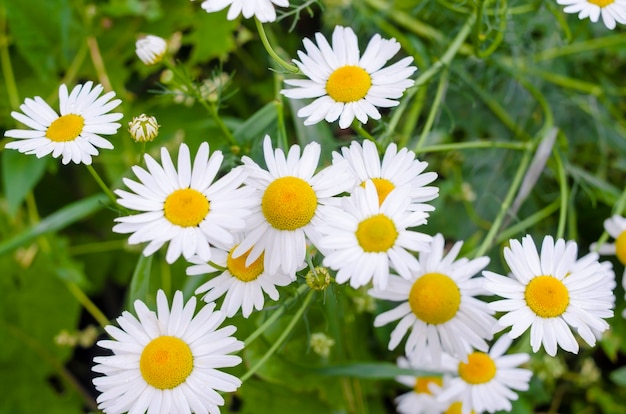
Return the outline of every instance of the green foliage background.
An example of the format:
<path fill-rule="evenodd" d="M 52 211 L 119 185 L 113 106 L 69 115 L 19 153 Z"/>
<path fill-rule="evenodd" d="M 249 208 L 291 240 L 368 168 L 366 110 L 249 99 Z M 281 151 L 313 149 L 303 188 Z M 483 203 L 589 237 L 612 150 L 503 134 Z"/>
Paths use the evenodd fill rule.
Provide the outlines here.
<path fill-rule="evenodd" d="M 328 35 L 335 24 L 350 25 L 364 44 L 375 33 L 396 38 L 418 66 L 418 84 L 396 109 L 364 127 L 384 144 L 393 141 L 416 151 L 439 176 L 440 197 L 426 229 L 444 234 L 448 240 L 465 240 L 465 254 L 486 253 L 492 258 L 490 270 L 506 272 L 501 253 L 506 240 L 532 234 L 536 241 L 549 233 L 578 241 L 582 253 L 603 234 L 602 221 L 613 213 L 624 214 L 626 166 L 626 30 L 621 26 L 612 32 L 599 25 L 565 14 L 553 0 L 489 1 L 452 60 L 443 58 L 476 8 L 476 2 L 447 0 L 326 0 L 319 3 L 297 1 L 281 21 L 266 26 L 271 41 L 285 58 L 295 57 L 303 39 L 319 30 Z M 184 0 L 0 0 L 0 130 L 17 127 L 10 115 L 26 97 L 40 96 L 54 105 L 59 85 L 95 80 L 114 90 L 122 100 L 123 123 L 142 113 L 156 116 L 162 128 L 158 139 L 146 147 L 155 157 L 162 145 L 174 149 L 184 140 L 194 152 L 202 140 L 225 152 L 228 165 L 235 165 L 243 153 L 259 159 L 259 142 L 265 133 L 276 136 L 284 119 L 289 143 L 321 142 L 326 162 L 332 150 L 358 137 L 357 132 L 322 123 L 307 128 L 293 115 L 303 103 L 284 100 L 278 93 L 285 76 L 265 53 L 251 20 L 226 21 L 226 12 L 207 14 L 196 3 Z M 50 157 L 41 160 L 12 151 L 1 151 L 2 188 L 0 208 L 0 413 L 77 413 L 95 410 L 91 368 L 93 356 L 104 353 L 92 346 L 62 346 L 55 339 L 64 331 L 72 335 L 98 323 L 83 307 L 82 291 L 112 320 L 138 298 L 153 306 L 157 288 L 182 289 L 188 299 L 202 280 L 186 276 L 183 259 L 168 267 L 161 252 L 148 259 L 111 230 L 116 212 L 83 166 L 64 166 Z M 388 305 L 380 302 L 375 313 L 358 308 L 366 293 L 335 285 L 317 296 L 284 346 L 228 400 L 223 412 L 250 413 L 392 413 L 394 396 L 407 391 L 393 381 L 395 358 L 401 353 L 386 350 L 390 328 L 373 329 L 373 316 Z M 626 402 L 626 326 L 623 317 L 622 265 L 614 261 L 618 281 L 616 316 L 596 349 L 583 346 L 579 355 L 561 353 L 555 358 L 535 354 L 529 366 L 535 373 L 530 392 L 522 393 L 513 412 L 621 413 Z M 145 66 L 135 57 L 134 42 L 140 34 L 156 34 L 177 45 L 176 60 L 198 83 L 226 72 L 231 84 L 221 95 L 219 117 L 233 133 L 237 144 L 232 146 L 204 107 L 182 93 L 179 85 L 168 78 L 162 66 Z M 122 187 L 121 180 L 139 160 L 141 150 L 123 127 L 112 140 L 116 148 L 95 158 L 95 167 L 113 189 Z M 275 324 L 243 352 L 244 364 L 231 371 L 239 376 L 262 357 L 296 312 L 300 298 L 296 297 Z M 505 211 L 503 225 L 490 243 L 483 245 L 515 180 L 534 173 L 538 176 L 517 211 Z M 309 335 L 321 331 L 337 341 L 328 359 L 322 358 L 309 348 Z M 273 313 L 271 308 L 248 319 L 234 318 L 239 338 L 245 338 Z M 556 132 L 556 142 L 547 149 L 545 163 L 531 164 L 520 173 L 518 167 L 530 161 L 538 144 Z M 281 289 L 281 301 L 296 296 L 295 285 Z M 530 351 L 527 336 L 515 344 L 516 351 Z"/>

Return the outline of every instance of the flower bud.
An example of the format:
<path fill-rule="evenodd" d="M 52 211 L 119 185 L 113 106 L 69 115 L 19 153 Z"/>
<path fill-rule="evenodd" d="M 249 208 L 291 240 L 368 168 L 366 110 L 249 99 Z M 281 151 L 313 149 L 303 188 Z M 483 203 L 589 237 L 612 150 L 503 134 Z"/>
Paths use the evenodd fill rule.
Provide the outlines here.
<path fill-rule="evenodd" d="M 147 65 L 152 65 L 160 62 L 167 51 L 167 42 L 163 38 L 152 35 L 147 35 L 147 36 L 136 41 L 136 54 L 143 63 Z"/>
<path fill-rule="evenodd" d="M 141 115 L 132 119 L 129 123 L 129 131 L 133 139 L 137 142 L 149 142 L 153 141 L 158 134 L 158 131 L 160 126 L 154 116 L 148 116 L 145 114 L 141 114 Z"/>
<path fill-rule="evenodd" d="M 320 291 L 327 288 L 331 281 L 331 277 L 329 272 L 327 268 L 323 267 L 315 267 L 314 269 L 309 271 L 306 276 L 306 283 L 311 289 Z"/>

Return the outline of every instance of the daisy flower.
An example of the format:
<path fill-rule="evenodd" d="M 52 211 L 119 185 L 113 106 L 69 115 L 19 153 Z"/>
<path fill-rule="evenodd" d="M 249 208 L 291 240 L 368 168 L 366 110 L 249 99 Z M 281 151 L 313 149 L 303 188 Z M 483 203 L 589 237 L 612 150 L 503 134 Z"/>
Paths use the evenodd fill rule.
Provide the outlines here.
<path fill-rule="evenodd" d="M 449 378 L 442 375 L 436 376 L 421 376 L 403 375 L 396 377 L 396 381 L 413 389 L 408 392 L 400 395 L 394 399 L 398 413 L 403 414 L 431 414 L 444 412 L 447 407 L 446 403 L 437 400 L 436 395 L 441 392 L 444 381 L 448 382 Z M 434 372 L 438 371 L 436 366 L 431 364 L 418 364 L 404 357 L 399 357 L 396 364 L 401 368 L 420 370 L 424 370 Z"/>
<path fill-rule="evenodd" d="M 398 105 L 398 99 L 408 87 L 413 86 L 414 81 L 408 78 L 416 71 L 416 67 L 410 65 L 413 57 L 407 57 L 387 67 L 382 68 L 400 49 L 400 44 L 394 39 L 383 39 L 377 33 L 369 42 L 364 53 L 360 55 L 357 37 L 351 28 L 336 26 L 332 36 L 332 47 L 320 32 L 315 35 L 317 46 L 309 39 L 302 40 L 307 53 L 298 50 L 299 61 L 293 60 L 303 74 L 310 79 L 285 79 L 286 84 L 295 88 L 281 90 L 282 94 L 291 99 L 316 98 L 312 103 L 299 110 L 297 116 L 306 118 L 304 125 L 312 125 L 324 119 L 328 122 L 333 122 L 338 119 L 340 128 L 347 128 L 356 117 L 361 123 L 366 123 L 369 118 L 380 119 L 381 115 L 376 107 L 386 108 Z"/>
<path fill-rule="evenodd" d="M 142 253 L 148 257 L 169 241 L 169 245 L 166 255 L 166 261 L 171 264 L 182 254 L 187 260 L 196 254 L 205 261 L 211 260 L 211 245 L 233 243 L 232 232 L 244 229 L 246 217 L 249 213 L 251 189 L 240 187 L 246 175 L 242 168 L 235 168 L 218 180 L 214 181 L 219 171 L 223 158 L 221 151 L 214 151 L 209 158 L 209 146 L 205 141 L 199 148 L 192 166 L 188 147 L 184 143 L 180 145 L 178 156 L 178 170 L 174 165 L 166 148 L 161 149 L 161 166 L 148 153 L 144 157 L 148 171 L 138 166 L 131 168 L 140 182 L 124 178 L 123 181 L 132 192 L 116 190 L 119 204 L 142 213 L 114 219 L 118 224 L 113 227 L 113 231 L 119 233 L 132 233 L 128 240 L 130 244 L 149 242 Z"/>
<path fill-rule="evenodd" d="M 419 232 L 408 230 L 408 228 L 425 224 L 428 214 L 422 211 L 411 212 L 407 211 L 410 200 L 405 187 L 397 189 L 389 193 L 384 202 L 380 205 L 376 187 L 369 179 L 364 188 L 356 187 L 351 196 L 342 198 L 342 209 L 336 208 L 327 221 L 319 230 L 323 235 L 318 244 L 319 248 L 325 256 L 323 264 L 337 271 L 336 282 L 341 284 L 348 281 L 354 289 L 373 281 L 374 285 L 382 290 L 388 285 L 390 266 L 405 279 L 411 278 L 411 273 L 419 268 L 417 260 L 408 250 L 421 251 L 429 248 L 430 236 Z"/>
<path fill-rule="evenodd" d="M 279 272 L 271 274 L 265 271 L 263 253 L 250 265 L 245 264 L 250 251 L 236 258 L 233 257 L 233 252 L 239 243 L 235 243 L 228 251 L 217 249 L 213 251 L 211 262 L 222 268 L 222 273 L 202 285 L 196 290 L 195 294 L 205 294 L 202 299 L 206 302 L 210 303 L 225 295 L 221 310 L 229 317 L 233 317 L 241 308 L 244 318 L 248 318 L 254 309 L 261 310 L 264 305 L 264 292 L 275 302 L 279 297 L 279 293 L 275 286 L 285 286 L 295 280 L 295 273 L 290 275 Z M 200 275 L 215 272 L 221 270 L 204 261 L 198 257 L 193 257 L 190 261 L 195 264 L 187 268 L 187 275 Z"/>
<path fill-rule="evenodd" d="M 274 6 L 289 7 L 289 0 L 206 0 L 200 6 L 207 12 L 216 12 L 224 9 L 230 5 L 227 16 L 227 20 L 234 20 L 240 13 L 245 18 L 255 17 L 261 22 L 272 22 L 276 20 L 276 13 Z"/>
<path fill-rule="evenodd" d="M 594 243 L 590 246 L 590 250 L 595 251 L 603 255 L 615 255 L 622 265 L 626 265 L 626 218 L 619 215 L 614 215 L 604 221 L 604 229 L 611 237 L 616 240 L 612 243 L 604 243 L 599 245 Z"/>
<path fill-rule="evenodd" d="M 235 258 L 247 253 L 246 266 L 250 266 L 264 251 L 264 269 L 271 274 L 279 272 L 291 275 L 304 266 L 307 239 L 315 244 L 319 237 L 317 229 L 324 220 L 330 207 L 325 205 L 336 195 L 343 192 L 347 189 L 346 171 L 331 165 L 315 175 L 320 155 L 320 145 L 315 142 L 306 145 L 300 157 L 300 146 L 292 145 L 286 157 L 282 149 L 273 149 L 270 137 L 266 135 L 263 145 L 265 162 L 268 170 L 264 170 L 249 157 L 243 156 L 242 161 L 249 176 L 244 183 L 257 190 L 250 198 L 256 206 L 251 215 L 246 226 L 248 233 L 232 254 Z"/>
<path fill-rule="evenodd" d="M 437 399 L 441 401 L 462 403 L 462 414 L 468 414 L 473 411 L 477 413 L 487 412 L 491 413 L 502 410 L 511 411 L 512 407 L 511 402 L 518 399 L 517 391 L 527 391 L 532 374 L 530 370 L 517 367 L 530 359 L 529 355 L 524 353 L 505 355 L 512 342 L 510 337 L 504 335 L 497 340 L 488 353 L 480 352 L 474 352 L 469 355 L 466 362 L 452 358 L 447 358 L 444 367 L 459 376 L 452 378 L 447 386 L 438 394 Z"/>
<path fill-rule="evenodd" d="M 206 305 L 194 316 L 197 300 L 193 297 L 184 305 L 182 291 L 175 292 L 171 310 L 163 290 L 157 292 L 157 312 L 150 311 L 143 302 L 137 300 L 134 304 L 137 317 L 126 311 L 117 319 L 120 328 L 109 325 L 104 328 L 114 340 L 102 340 L 97 343 L 100 347 L 111 350 L 114 355 L 95 357 L 93 371 L 104 375 L 94 379 L 93 383 L 101 394 L 97 397 L 98 408 L 108 414 L 156 412 L 163 413 L 204 413 L 219 414 L 219 407 L 225 403 L 224 398 L 216 391 L 233 392 L 241 385 L 241 380 L 218 369 L 237 366 L 242 358 L 229 354 L 243 349 L 243 343 L 231 335 L 237 330 L 234 326 L 227 326 L 217 329 L 225 320 L 225 315 L 219 311 L 214 311 L 214 304 Z"/>
<path fill-rule="evenodd" d="M 580 20 L 584 19 L 588 17 L 592 22 L 596 23 L 601 15 L 604 24 L 607 28 L 612 30 L 616 27 L 616 23 L 626 24 L 626 0 L 557 0 L 558 4 L 567 6 L 562 10 L 566 13 L 577 13 Z"/>
<path fill-rule="evenodd" d="M 369 294 L 377 298 L 401 302 L 396 308 L 378 315 L 373 326 L 380 327 L 393 321 L 400 320 L 390 337 L 389 350 L 395 349 L 410 329 L 411 331 L 405 345 L 405 353 L 415 358 L 425 358 L 435 361 L 441 361 L 444 352 L 463 359 L 475 348 L 484 351 L 488 349 L 486 341 L 492 338 L 491 331 L 496 322 L 487 304 L 473 296 L 484 294 L 482 277 L 473 277 L 489 263 L 489 257 L 481 257 L 471 260 L 464 258 L 456 259 L 463 243 L 459 241 L 453 245 L 448 254 L 444 256 L 444 237 L 440 234 L 433 236 L 432 245 L 429 252 L 420 252 L 418 269 L 412 272 L 408 280 L 391 275 L 387 289 L 374 288 Z"/>
<path fill-rule="evenodd" d="M 512 327 L 508 334 L 513 338 L 517 338 L 530 327 L 532 351 L 537 352 L 542 345 L 550 356 L 554 356 L 557 351 L 557 345 L 568 352 L 577 353 L 579 346 L 570 328 L 574 328 L 586 343 L 592 346 L 597 342 L 594 332 L 601 333 L 610 327 L 603 319 L 612 317 L 615 298 L 610 288 L 611 284 L 607 275 L 607 268 L 598 262 L 596 253 L 591 253 L 580 261 L 577 260 L 577 246 L 575 242 L 559 239 L 555 242 L 551 236 L 545 237 L 539 254 L 531 237 L 527 235 L 522 239 L 522 243 L 516 240 L 510 240 L 510 247 L 504 248 L 504 257 L 512 273 L 512 277 L 502 276 L 489 271 L 482 272 L 487 280 L 484 287 L 491 292 L 505 298 L 488 304 L 493 310 L 507 312 L 497 321 L 501 329 Z"/>
<path fill-rule="evenodd" d="M 15 149 L 22 153 L 35 155 L 39 158 L 51 154 L 55 159 L 62 155 L 62 163 L 67 164 L 71 161 L 77 164 L 82 163 L 91 165 L 92 157 L 99 154 L 98 148 L 113 149 L 113 144 L 99 135 L 111 135 L 116 133 L 121 124 L 114 122 L 122 118 L 122 113 L 108 113 L 122 102 L 118 99 L 112 99 L 116 93 L 110 92 L 100 96 L 104 87 L 99 84 L 92 88 L 94 82 L 90 82 L 75 86 L 69 94 L 65 84 L 59 87 L 60 115 L 47 104 L 41 97 L 27 98 L 20 107 L 22 113 L 13 111 L 10 116 L 31 129 L 14 129 L 6 131 L 4 136 L 19 139 L 5 144 L 5 148 Z"/>
<path fill-rule="evenodd" d="M 149 35 L 137 40 L 135 45 L 136 47 L 136 54 L 143 63 L 147 65 L 153 65 L 161 61 L 167 51 L 167 43 L 163 38 L 153 35 Z"/>
<path fill-rule="evenodd" d="M 333 164 L 347 162 L 348 169 L 354 180 L 354 186 L 363 186 L 367 180 L 371 180 L 375 185 L 381 204 L 392 190 L 398 187 L 408 186 L 411 203 L 416 205 L 411 209 L 421 209 L 425 211 L 431 211 L 435 208 L 422 203 L 435 199 L 438 195 L 438 187 L 426 186 L 437 178 L 436 172 L 423 173 L 427 166 L 427 162 L 416 159 L 415 153 L 403 147 L 399 152 L 395 143 L 390 144 L 387 148 L 381 162 L 375 143 L 366 139 L 362 144 L 352 140 L 350 147 L 341 147 L 341 154 L 333 151 Z"/>

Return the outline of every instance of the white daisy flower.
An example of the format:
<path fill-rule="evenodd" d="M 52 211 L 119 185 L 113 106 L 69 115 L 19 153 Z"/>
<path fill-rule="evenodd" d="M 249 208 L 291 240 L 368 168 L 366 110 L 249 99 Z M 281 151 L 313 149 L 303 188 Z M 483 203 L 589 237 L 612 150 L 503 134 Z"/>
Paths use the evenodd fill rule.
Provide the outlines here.
<path fill-rule="evenodd" d="M 218 392 L 233 392 L 241 385 L 241 381 L 232 375 L 222 372 L 218 368 L 233 367 L 240 363 L 242 358 L 229 354 L 243 349 L 243 343 L 232 336 L 237 329 L 233 326 L 218 327 L 225 321 L 225 315 L 219 311 L 214 311 L 214 304 L 206 305 L 194 316 L 197 301 L 193 296 L 184 306 L 182 291 L 176 291 L 170 310 L 165 293 L 160 289 L 157 295 L 157 312 L 150 311 L 143 302 L 137 300 L 134 304 L 137 318 L 125 310 L 117 320 L 120 328 L 109 325 L 104 328 L 113 339 L 97 341 L 99 346 L 114 351 L 112 356 L 95 357 L 93 371 L 105 375 L 92 380 L 100 393 L 97 399 L 99 409 L 109 414 L 126 413 L 172 413 L 204 413 L 219 414 L 219 407 L 225 403 L 224 399 Z"/>
<path fill-rule="evenodd" d="M 441 392 L 444 382 L 448 382 L 449 378 L 443 374 L 436 376 L 421 376 L 403 375 L 396 377 L 396 381 L 413 389 L 408 392 L 400 395 L 394 399 L 398 413 L 403 414 L 437 414 L 445 412 L 448 404 L 440 401 L 436 398 L 437 394 Z M 401 368 L 411 368 L 417 370 L 423 370 L 431 372 L 438 372 L 437 366 L 429 364 L 418 364 L 411 360 L 401 356 L 397 361 L 397 365 Z"/>
<path fill-rule="evenodd" d="M 517 391 L 527 391 L 532 374 L 530 370 L 517 367 L 530 359 L 528 354 L 523 353 L 504 355 L 510 346 L 512 339 L 504 334 L 491 348 L 488 353 L 474 352 L 468 356 L 467 362 L 452 358 L 446 358 L 445 367 L 459 376 L 450 380 L 448 385 L 436 396 L 440 401 L 453 402 L 461 401 L 463 414 L 487 412 L 491 413 L 502 410 L 511 411 L 512 407 L 511 402 L 518 399 Z"/>
<path fill-rule="evenodd" d="M 211 262 L 224 269 L 220 275 L 212 278 L 197 289 L 194 294 L 205 294 L 202 299 L 206 302 L 210 303 L 225 295 L 221 310 L 225 312 L 227 317 L 232 317 L 241 309 L 244 318 L 248 318 L 254 309 L 261 310 L 264 305 L 264 292 L 275 302 L 279 297 L 279 293 L 275 286 L 286 286 L 296 279 L 295 273 L 291 275 L 279 272 L 271 274 L 265 271 L 264 264 L 264 252 L 252 263 L 246 266 L 246 261 L 250 251 L 236 258 L 233 257 L 233 252 L 239 243 L 235 243 L 228 251 L 214 248 Z M 221 270 L 204 261 L 198 257 L 192 257 L 190 261 L 195 264 L 187 268 L 187 275 L 200 275 L 215 272 Z"/>
<path fill-rule="evenodd" d="M 285 79 L 286 84 L 295 88 L 281 90 L 282 94 L 291 99 L 316 98 L 312 103 L 299 110 L 297 116 L 306 118 L 304 125 L 312 125 L 324 119 L 328 122 L 333 122 L 338 119 L 340 128 L 348 128 L 355 117 L 362 123 L 366 123 L 369 118 L 380 119 L 381 115 L 376 107 L 386 108 L 396 106 L 404 91 L 413 85 L 414 81 L 408 78 L 416 71 L 416 67 L 410 65 L 413 57 L 407 57 L 387 67 L 382 68 L 400 49 L 400 44 L 394 39 L 383 39 L 377 33 L 369 42 L 364 53 L 360 55 L 357 37 L 351 28 L 336 26 L 332 36 L 332 47 L 320 32 L 315 34 L 317 45 L 307 38 L 302 41 L 307 53 L 298 50 L 299 60 L 293 61 L 308 79 Z"/>
<path fill-rule="evenodd" d="M 10 116 L 32 129 L 14 129 L 6 131 L 4 136 L 19 139 L 5 144 L 5 148 L 15 149 L 22 153 L 35 155 L 39 158 L 51 154 L 55 159 L 62 155 L 62 163 L 67 164 L 71 161 L 77 164 L 82 163 L 90 165 L 93 157 L 99 153 L 98 148 L 113 149 L 112 143 L 99 135 L 114 135 L 121 125 L 115 122 L 123 117 L 122 113 L 108 113 L 122 102 L 118 99 L 112 99 L 116 93 L 110 92 L 100 96 L 104 87 L 99 84 L 92 88 L 94 82 L 90 82 L 75 86 L 70 94 L 65 84 L 59 87 L 60 115 L 38 96 L 33 99 L 27 98 L 20 107 L 23 113 L 13 111 Z"/>
<path fill-rule="evenodd" d="M 422 203 L 435 199 L 438 195 L 438 187 L 426 186 L 437 178 L 436 172 L 423 173 L 429 163 L 416 159 L 415 153 L 404 148 L 398 151 L 395 143 L 390 144 L 387 148 L 381 162 L 375 143 L 366 139 L 362 144 L 352 140 L 350 147 L 341 147 L 341 154 L 333 152 L 333 164 L 347 162 L 348 168 L 354 179 L 354 186 L 364 186 L 366 180 L 371 180 L 375 185 L 381 204 L 392 190 L 399 187 L 408 186 L 413 210 L 420 209 L 427 211 L 433 211 L 434 207 Z"/>
<path fill-rule="evenodd" d="M 320 145 L 315 142 L 306 145 L 300 157 L 300 147 L 293 144 L 286 157 L 282 149 L 273 149 L 270 137 L 266 135 L 263 145 L 265 162 L 269 171 L 260 168 L 251 158 L 244 156 L 242 160 L 249 176 L 244 183 L 257 190 L 251 198 L 256 205 L 246 227 L 248 233 L 233 253 L 233 257 L 239 257 L 250 250 L 246 263 L 248 267 L 264 252 L 264 269 L 271 274 L 280 272 L 291 275 L 304 266 L 307 239 L 315 244 L 319 237 L 317 229 L 324 220 L 330 207 L 325 205 L 336 195 L 343 192 L 347 189 L 346 171 L 331 165 L 315 175 L 320 155 Z"/>
<path fill-rule="evenodd" d="M 137 40 L 135 45 L 136 47 L 136 54 L 143 63 L 147 65 L 153 65 L 161 61 L 167 51 L 167 43 L 163 38 L 153 35 L 149 35 Z"/>
<path fill-rule="evenodd" d="M 566 13 L 577 13 L 580 20 L 584 19 L 588 17 L 592 22 L 596 23 L 601 15 L 604 24 L 607 28 L 612 30 L 616 27 L 616 23 L 626 24 L 626 0 L 557 0 L 558 4 L 567 6 L 562 10 Z"/>
<path fill-rule="evenodd" d="M 424 224 L 428 214 L 422 211 L 411 212 L 407 210 L 410 201 L 406 188 L 399 188 L 389 193 L 384 202 L 380 204 L 375 185 L 369 179 L 364 188 L 356 187 L 351 196 L 342 198 L 342 209 L 334 208 L 327 221 L 319 230 L 323 235 L 317 245 L 325 256 L 323 264 L 337 271 L 336 282 L 341 284 L 348 281 L 354 289 L 372 282 L 378 288 L 383 289 L 388 285 L 390 266 L 405 279 L 409 279 L 412 273 L 419 268 L 417 260 L 408 250 L 417 251 L 427 250 L 431 239 L 429 235 L 407 229 Z"/>
<path fill-rule="evenodd" d="M 510 239 L 510 247 L 504 248 L 504 257 L 512 273 L 512 277 L 507 277 L 488 271 L 482 272 L 487 280 L 484 287 L 491 292 L 506 299 L 492 302 L 488 305 L 494 310 L 506 312 L 498 321 L 500 329 L 511 327 L 510 338 L 517 338 L 530 327 L 532 349 L 536 353 L 542 345 L 550 356 L 554 356 L 557 351 L 557 345 L 568 352 L 577 353 L 579 346 L 570 328 L 575 328 L 584 341 L 591 346 L 595 345 L 596 339 L 594 332 L 599 333 L 605 331 L 609 326 L 604 319 L 612 317 L 615 299 L 611 289 L 606 267 L 598 262 L 596 253 L 592 253 L 578 261 L 576 242 L 559 239 L 555 242 L 551 236 L 545 236 L 539 255 L 531 237 L 526 235 L 521 242 Z"/>
<path fill-rule="evenodd" d="M 289 7 L 289 0 L 205 0 L 200 6 L 207 12 L 216 12 L 224 9 L 230 5 L 227 16 L 227 20 L 234 20 L 240 13 L 245 18 L 256 17 L 261 23 L 276 21 L 276 13 L 274 6 Z"/>
<path fill-rule="evenodd" d="M 626 218 L 619 215 L 614 215 L 604 221 L 604 229 L 615 241 L 612 243 L 604 243 L 600 245 L 594 243 L 590 246 L 590 250 L 595 251 L 602 255 L 615 255 L 620 262 L 621 263 L 626 266 Z"/>
<path fill-rule="evenodd" d="M 419 268 L 411 273 L 409 280 L 391 275 L 387 289 L 374 288 L 369 293 L 376 298 L 402 302 L 399 306 L 376 317 L 373 325 L 377 327 L 399 320 L 391 335 L 389 349 L 394 350 L 410 329 L 411 331 L 405 345 L 405 353 L 416 359 L 429 359 L 433 361 L 441 361 L 444 352 L 463 359 L 475 348 L 484 351 L 488 349 L 487 340 L 491 339 L 492 335 L 491 331 L 496 322 L 487 304 L 473 296 L 484 294 L 482 277 L 473 277 L 489 263 L 489 257 L 481 257 L 471 260 L 464 258 L 456 259 L 463 243 L 458 241 L 444 257 L 444 238 L 440 233 L 433 237 L 430 252 L 419 252 Z"/>
<path fill-rule="evenodd" d="M 252 204 L 250 197 L 252 189 L 240 187 L 246 175 L 242 167 L 236 168 L 215 182 L 223 159 L 222 151 L 214 151 L 209 158 L 209 145 L 204 141 L 199 149 L 192 166 L 188 147 L 184 143 L 180 145 L 178 157 L 178 170 L 174 165 L 166 148 L 161 149 L 161 166 L 147 153 L 144 158 L 147 166 L 147 171 L 137 165 L 132 168 L 140 183 L 124 177 L 123 181 L 132 192 L 116 190 L 119 204 L 142 213 L 114 219 L 118 224 L 113 227 L 113 231 L 119 233 L 132 233 L 128 240 L 130 244 L 149 242 L 142 253 L 148 257 L 169 242 L 166 258 L 167 263 L 172 263 L 182 254 L 187 260 L 196 254 L 205 261 L 211 260 L 211 245 L 227 245 L 234 242 L 232 232 L 243 229 Z"/>

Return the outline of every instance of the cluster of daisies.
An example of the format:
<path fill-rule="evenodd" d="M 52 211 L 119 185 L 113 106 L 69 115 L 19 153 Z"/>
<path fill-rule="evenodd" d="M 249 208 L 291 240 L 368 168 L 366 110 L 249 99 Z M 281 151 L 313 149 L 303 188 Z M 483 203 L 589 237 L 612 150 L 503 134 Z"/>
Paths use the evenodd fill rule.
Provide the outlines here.
<path fill-rule="evenodd" d="M 396 398 L 399 413 L 488 412 L 511 409 L 518 391 L 527 391 L 532 372 L 520 366 L 529 360 L 528 353 L 507 354 L 513 340 L 528 331 L 531 348 L 555 356 L 558 348 L 577 354 L 580 339 L 592 347 L 608 326 L 605 320 L 613 316 L 615 276 L 609 262 L 600 262 L 594 252 L 579 258 L 576 243 L 546 236 L 538 249 L 531 237 L 510 241 L 503 254 L 511 273 L 503 276 L 487 270 L 488 257 L 460 258 L 462 241 L 449 247 L 441 234 L 430 235 L 419 231 L 431 215 L 438 189 L 431 185 L 438 177 L 413 152 L 392 144 L 380 149 L 374 141 L 353 142 L 332 153 L 332 163 L 320 166 L 320 144 L 294 145 L 285 151 L 264 137 L 262 164 L 244 155 L 241 165 L 224 172 L 223 154 L 202 143 L 193 156 L 187 144 L 180 144 L 175 158 L 163 147 L 158 161 L 146 153 L 143 166 L 132 166 L 133 178 L 123 178 L 126 189 L 115 190 L 118 204 L 135 213 L 116 218 L 113 232 L 129 234 L 129 244 L 145 244 L 142 254 L 149 256 L 163 248 L 168 264 L 182 258 L 188 262 L 187 275 L 209 277 L 195 292 L 206 304 L 196 313 L 196 297 L 184 301 L 182 292 L 175 291 L 171 305 L 163 291 L 158 291 L 155 312 L 138 299 L 134 305 L 136 316 L 126 311 L 106 331 L 114 339 L 97 343 L 114 354 L 95 358 L 99 408 L 108 413 L 178 412 L 219 413 L 225 399 L 218 392 L 234 392 L 242 381 L 220 369 L 239 365 L 241 358 L 232 354 L 244 347 L 234 336 L 236 328 L 223 322 L 238 313 L 246 318 L 265 307 L 266 298 L 279 301 L 280 288 L 297 281 L 297 274 L 317 259 L 334 273 L 335 282 L 355 288 L 367 286 L 372 297 L 396 303 L 394 307 L 374 318 L 376 328 L 394 323 L 388 346 L 391 351 L 404 342 L 404 356 L 398 360 L 399 367 L 432 372 L 432 376 L 402 376 L 397 379 L 413 390 Z M 408 78 L 416 71 L 409 56 L 385 67 L 401 48 L 397 41 L 373 36 L 362 55 L 353 29 L 337 26 L 330 42 L 318 32 L 314 41 L 306 38 L 294 64 L 309 79 L 288 79 L 282 94 L 291 99 L 315 99 L 296 114 L 307 124 L 338 121 L 340 128 L 382 117 L 378 109 L 392 107 L 414 81 Z M 64 84 L 59 89 L 59 114 L 39 97 L 27 100 L 12 116 L 30 129 L 8 130 L 4 136 L 18 139 L 5 146 L 30 155 L 62 157 L 62 163 L 91 163 L 99 148 L 112 149 L 113 145 L 100 135 L 116 134 L 122 114 L 110 112 L 121 103 L 112 91 L 102 95 L 103 87 L 89 82 L 69 91 Z M 275 6 L 288 6 L 288 0 L 205 0 L 201 6 L 209 12 L 229 7 L 229 20 L 240 14 L 266 22 L 276 20 Z M 626 22 L 623 0 L 596 1 L 568 2 L 568 8 L 596 21 L 601 11 L 606 26 Z M 605 222 L 606 231 L 616 239 L 615 243 L 595 246 L 600 253 L 613 254 L 626 263 L 626 219 L 616 216 Z M 163 60 L 168 43 L 153 35 L 137 42 L 137 56 L 148 65 Z M 159 130 L 155 119 L 144 117 L 129 129 L 145 141 Z"/>

